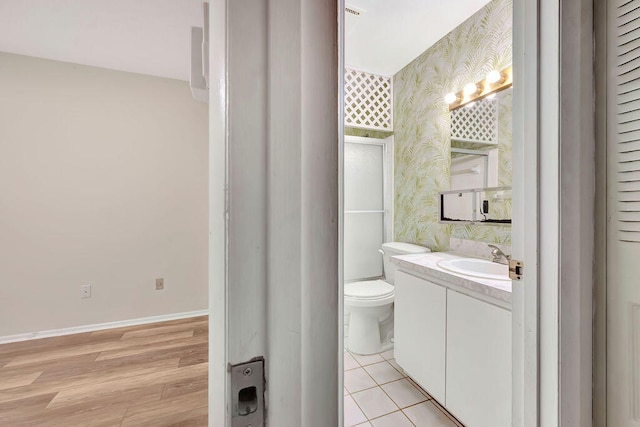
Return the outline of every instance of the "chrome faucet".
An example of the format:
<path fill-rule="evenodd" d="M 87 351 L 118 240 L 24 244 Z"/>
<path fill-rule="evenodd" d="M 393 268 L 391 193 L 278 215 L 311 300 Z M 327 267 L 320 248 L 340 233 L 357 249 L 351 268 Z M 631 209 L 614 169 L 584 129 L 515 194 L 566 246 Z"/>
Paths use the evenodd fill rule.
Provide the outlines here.
<path fill-rule="evenodd" d="M 511 256 L 506 254 L 500 249 L 497 246 L 489 244 L 487 245 L 492 249 L 491 253 L 493 258 L 492 261 L 497 263 L 504 264 L 508 264 L 510 259 L 511 259 Z M 505 262 L 501 262 L 502 258 L 504 258 Z"/>

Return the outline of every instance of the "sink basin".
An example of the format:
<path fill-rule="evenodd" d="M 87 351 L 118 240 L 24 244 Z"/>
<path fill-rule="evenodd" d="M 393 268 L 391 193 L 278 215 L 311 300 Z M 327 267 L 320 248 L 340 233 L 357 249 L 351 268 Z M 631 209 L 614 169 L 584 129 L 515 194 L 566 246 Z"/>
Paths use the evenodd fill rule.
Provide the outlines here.
<path fill-rule="evenodd" d="M 496 263 L 486 260 L 470 258 L 461 258 L 459 259 L 455 259 L 441 260 L 437 262 L 438 266 L 446 270 L 463 275 L 474 277 L 484 278 L 494 280 L 500 280 L 509 281 L 510 279 L 508 275 L 508 266 L 506 265 Z"/>

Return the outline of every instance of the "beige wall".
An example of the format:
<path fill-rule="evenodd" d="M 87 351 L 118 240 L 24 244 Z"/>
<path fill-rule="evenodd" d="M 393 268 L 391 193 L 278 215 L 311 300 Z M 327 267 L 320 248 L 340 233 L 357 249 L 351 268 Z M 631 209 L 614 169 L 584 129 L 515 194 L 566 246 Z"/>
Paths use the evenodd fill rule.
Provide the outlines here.
<path fill-rule="evenodd" d="M 0 336 L 205 309 L 207 305 L 208 190 L 207 105 L 193 100 L 186 82 L 0 53 Z M 91 283 L 94 292 L 90 299 L 80 299 L 80 287 Z M 155 277 L 165 277 L 165 291 L 154 291 Z"/>

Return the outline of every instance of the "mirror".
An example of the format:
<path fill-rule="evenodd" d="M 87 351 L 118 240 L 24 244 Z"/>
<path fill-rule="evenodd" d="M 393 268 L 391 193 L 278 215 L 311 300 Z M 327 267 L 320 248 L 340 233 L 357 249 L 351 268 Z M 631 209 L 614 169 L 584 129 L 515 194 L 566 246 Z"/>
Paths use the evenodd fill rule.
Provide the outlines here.
<path fill-rule="evenodd" d="M 440 199 L 440 214 L 439 223 L 460 224 L 470 223 L 476 225 L 480 224 L 487 225 L 507 225 L 511 224 L 511 187 L 493 187 L 487 188 L 456 190 L 448 191 L 439 193 Z"/>
<path fill-rule="evenodd" d="M 511 173 L 512 155 L 512 88 L 496 93 L 492 99 L 485 99 L 451 112 L 451 161 L 450 166 L 451 190 L 496 187 L 508 187 L 512 185 Z"/>
<path fill-rule="evenodd" d="M 451 190 L 459 190 L 481 188 L 498 187 L 498 168 L 499 152 L 498 148 L 494 148 L 483 150 L 456 148 L 452 146 L 450 158 L 450 186 Z"/>
<path fill-rule="evenodd" d="M 495 94 L 490 98 L 481 100 L 460 108 L 451 112 L 450 187 L 450 192 L 442 192 L 440 196 L 441 212 L 440 222 L 456 224 L 465 223 L 501 225 L 509 225 L 511 217 L 512 153 L 512 91 L 510 88 Z M 456 238 L 456 229 L 451 233 Z"/>

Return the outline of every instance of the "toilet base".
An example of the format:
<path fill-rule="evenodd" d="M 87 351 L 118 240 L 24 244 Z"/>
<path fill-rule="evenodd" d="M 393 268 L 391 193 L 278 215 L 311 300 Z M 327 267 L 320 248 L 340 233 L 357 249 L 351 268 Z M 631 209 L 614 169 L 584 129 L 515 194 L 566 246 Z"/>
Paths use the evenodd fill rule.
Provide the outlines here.
<path fill-rule="evenodd" d="M 348 333 L 348 348 L 350 352 L 362 355 L 370 355 L 390 350 L 393 346 L 393 314 L 392 307 L 390 307 L 390 315 L 384 320 L 380 322 L 380 307 L 370 308 L 361 308 L 351 311 L 349 318 Z"/>

